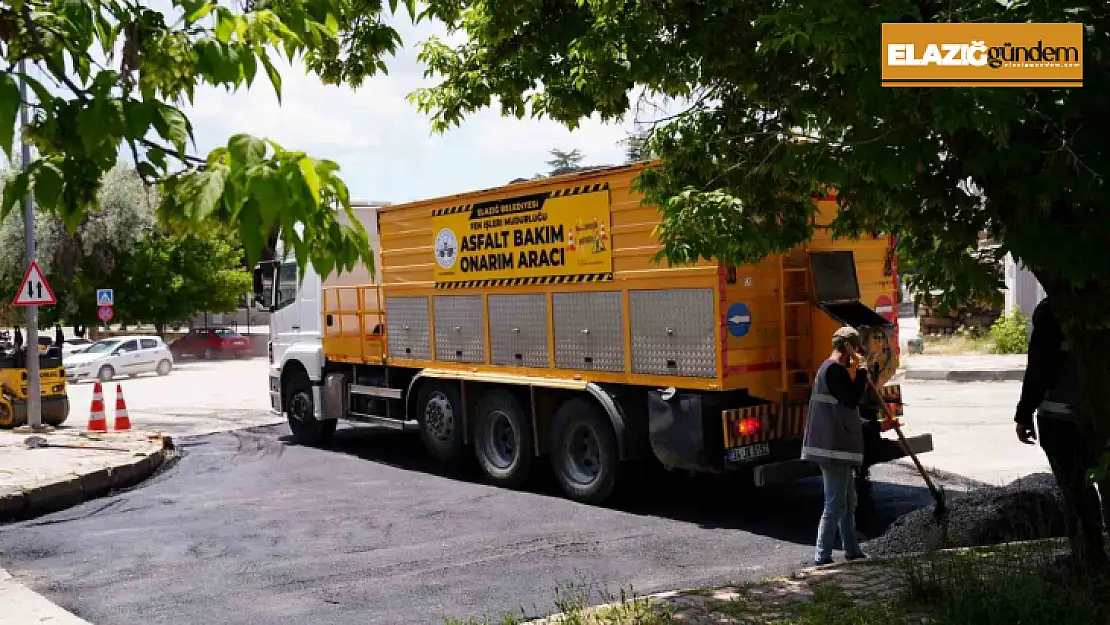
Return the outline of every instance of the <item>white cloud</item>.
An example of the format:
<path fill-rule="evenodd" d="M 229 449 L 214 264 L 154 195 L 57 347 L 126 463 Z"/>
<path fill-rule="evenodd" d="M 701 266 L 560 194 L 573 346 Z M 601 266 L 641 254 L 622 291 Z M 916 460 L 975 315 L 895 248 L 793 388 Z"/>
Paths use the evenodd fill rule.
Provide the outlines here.
<path fill-rule="evenodd" d="M 418 44 L 433 33 L 455 44 L 462 40 L 459 34 L 448 36 L 441 24 L 410 25 L 405 18 L 398 28 L 406 45 L 396 58 L 388 59 L 389 74 L 370 79 L 358 90 L 321 84 L 315 76 L 306 74 L 301 65 L 279 65 L 283 79 L 283 97 L 280 106 L 264 73 L 260 72 L 250 92 L 229 93 L 212 89 L 198 90 L 191 112 L 199 147 L 205 151 L 220 144 L 237 131 L 268 137 L 287 147 L 305 150 L 317 157 L 336 159 L 353 194 L 358 198 L 398 201 L 443 195 L 504 184 L 515 178 L 545 171 L 550 148 L 582 150 L 587 164 L 622 163 L 624 150 L 617 143 L 626 136 L 624 128 L 587 119 L 575 133 L 551 121 L 501 118 L 496 108 L 476 113 L 458 128 L 441 135 L 432 135 L 430 121 L 405 99 L 415 88 L 431 84 L 416 59 Z"/>

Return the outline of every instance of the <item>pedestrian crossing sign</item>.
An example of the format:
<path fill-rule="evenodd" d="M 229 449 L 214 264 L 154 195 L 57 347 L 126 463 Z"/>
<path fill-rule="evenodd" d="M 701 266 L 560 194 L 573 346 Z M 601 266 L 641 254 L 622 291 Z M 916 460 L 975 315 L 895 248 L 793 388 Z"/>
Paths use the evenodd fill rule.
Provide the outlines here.
<path fill-rule="evenodd" d="M 97 289 L 97 306 L 100 307 L 106 306 L 110 307 L 114 306 L 114 296 L 113 289 Z"/>

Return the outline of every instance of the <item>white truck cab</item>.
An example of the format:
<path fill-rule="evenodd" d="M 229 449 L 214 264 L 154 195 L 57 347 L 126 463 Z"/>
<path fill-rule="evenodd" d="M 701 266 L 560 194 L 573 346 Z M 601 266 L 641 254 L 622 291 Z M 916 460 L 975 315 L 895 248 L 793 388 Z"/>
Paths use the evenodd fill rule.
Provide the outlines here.
<path fill-rule="evenodd" d="M 302 389 L 306 382 L 311 392 L 313 418 L 322 420 L 320 395 L 324 358 L 322 346 L 323 286 L 370 285 L 375 281 L 369 269 L 361 264 L 350 272 L 330 275 L 325 281 L 308 263 L 302 276 L 292 252 L 287 254 L 279 238 L 274 260 L 259 262 L 254 271 L 255 305 L 270 311 L 268 355 L 269 361 L 269 392 L 272 412 L 289 415 L 299 407 L 287 405 L 295 397 L 294 388 Z M 380 264 L 380 249 L 377 224 L 377 209 L 390 203 L 375 201 L 351 201 L 356 217 L 368 233 L 376 265 Z M 339 211 L 339 222 L 347 224 L 346 213 Z"/>

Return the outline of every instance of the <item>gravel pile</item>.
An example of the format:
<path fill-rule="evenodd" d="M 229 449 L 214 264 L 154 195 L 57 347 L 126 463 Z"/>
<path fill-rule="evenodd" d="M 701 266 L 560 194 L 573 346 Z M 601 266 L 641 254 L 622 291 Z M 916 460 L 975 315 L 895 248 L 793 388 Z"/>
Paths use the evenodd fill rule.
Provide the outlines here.
<path fill-rule="evenodd" d="M 964 493 L 946 493 L 948 509 L 946 528 L 942 528 L 933 517 L 934 505 L 908 513 L 894 522 L 882 536 L 864 545 L 866 552 L 876 555 L 894 555 L 948 548 L 988 545 L 1006 542 L 1064 536 L 1064 523 L 1060 496 L 1051 474 L 1041 473 L 1024 477 L 1002 487 L 988 487 Z"/>

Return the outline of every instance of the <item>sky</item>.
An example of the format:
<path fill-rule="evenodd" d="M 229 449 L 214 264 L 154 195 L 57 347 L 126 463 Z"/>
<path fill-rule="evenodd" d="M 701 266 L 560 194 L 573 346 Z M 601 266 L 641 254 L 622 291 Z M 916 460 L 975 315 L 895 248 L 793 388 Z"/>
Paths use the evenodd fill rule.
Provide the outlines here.
<path fill-rule="evenodd" d="M 502 118 L 496 109 L 484 110 L 468 118 L 462 125 L 441 135 L 432 134 L 430 120 L 405 99 L 414 89 L 435 83 L 423 77 L 423 67 L 417 62 L 418 44 L 431 34 L 446 35 L 442 24 L 423 22 L 415 27 L 403 12 L 394 22 L 405 44 L 395 57 L 387 60 L 389 74 L 366 81 L 360 89 L 322 85 L 315 76 L 306 74 L 302 66 L 280 66 L 283 77 L 282 102 L 280 106 L 270 84 L 261 71 L 251 90 L 229 93 L 222 89 L 198 89 L 193 106 L 185 110 L 193 122 L 198 149 L 203 153 L 226 142 L 233 133 L 245 132 L 271 139 L 286 147 L 338 162 L 353 199 L 401 202 L 508 184 L 512 179 L 546 172 L 549 149 L 580 150 L 585 156 L 582 164 L 618 164 L 626 160 L 621 142 L 633 125 L 631 118 L 622 124 L 603 124 L 597 120 L 586 120 L 574 133 L 549 120 Z"/>

